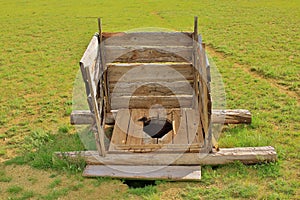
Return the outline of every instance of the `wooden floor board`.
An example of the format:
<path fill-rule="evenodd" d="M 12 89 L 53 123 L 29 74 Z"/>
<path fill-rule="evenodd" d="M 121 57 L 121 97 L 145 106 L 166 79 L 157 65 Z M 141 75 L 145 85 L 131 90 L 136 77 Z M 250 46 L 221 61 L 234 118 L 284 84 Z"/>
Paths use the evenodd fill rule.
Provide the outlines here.
<path fill-rule="evenodd" d="M 125 109 L 123 110 L 119 110 L 116 117 L 116 121 L 113 132 L 112 137 L 110 144 L 109 151 L 111 151 L 115 149 L 115 146 L 119 145 L 123 145 L 126 143 L 128 127 L 129 122 L 130 118 L 130 110 Z"/>
<path fill-rule="evenodd" d="M 83 172 L 83 176 L 88 177 L 111 177 L 115 178 L 134 179 L 140 179 L 153 180 L 157 179 L 162 180 L 185 181 L 199 181 L 201 178 L 201 166 L 143 166 L 108 165 L 88 165 Z"/>
<path fill-rule="evenodd" d="M 187 127 L 186 114 L 186 110 L 184 109 L 180 109 L 182 110 L 178 110 L 174 111 L 174 115 L 175 127 L 175 132 L 176 134 L 174 136 L 174 144 L 188 144 Z"/>

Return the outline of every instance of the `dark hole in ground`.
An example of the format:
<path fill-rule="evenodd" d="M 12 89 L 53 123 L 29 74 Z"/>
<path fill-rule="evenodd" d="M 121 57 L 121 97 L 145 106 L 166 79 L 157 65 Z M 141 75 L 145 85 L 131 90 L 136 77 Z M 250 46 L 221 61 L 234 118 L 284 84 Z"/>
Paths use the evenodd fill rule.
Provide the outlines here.
<path fill-rule="evenodd" d="M 143 188 L 147 186 L 154 186 L 156 185 L 155 180 L 124 180 L 124 183 L 127 184 L 129 188 Z"/>
<path fill-rule="evenodd" d="M 161 138 L 173 129 L 172 124 L 173 123 L 169 120 L 164 118 L 150 118 L 144 117 L 140 119 L 139 120 L 139 121 L 143 121 L 143 131 L 153 138 Z"/>

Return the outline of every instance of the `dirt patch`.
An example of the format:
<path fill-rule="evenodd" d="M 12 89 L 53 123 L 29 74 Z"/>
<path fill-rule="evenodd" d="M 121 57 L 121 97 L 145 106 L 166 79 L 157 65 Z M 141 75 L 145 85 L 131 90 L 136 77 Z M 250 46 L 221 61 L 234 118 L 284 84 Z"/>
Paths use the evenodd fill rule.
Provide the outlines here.
<path fill-rule="evenodd" d="M 109 179 L 105 180 L 93 179 L 89 178 L 89 179 L 81 177 L 81 174 L 73 175 L 68 175 L 64 173 L 51 170 L 38 170 L 26 165 L 18 166 L 15 165 L 7 166 L 0 164 L 0 185 L 1 199 L 8 199 L 14 197 L 21 197 L 29 194 L 31 195 L 30 199 L 38 199 L 42 198 L 57 199 L 94 199 L 98 197 L 104 199 L 112 196 L 112 194 L 116 194 L 116 200 L 120 196 L 127 190 L 128 186 L 119 180 L 111 180 Z M 12 188 L 20 188 L 18 192 L 14 192 Z"/>

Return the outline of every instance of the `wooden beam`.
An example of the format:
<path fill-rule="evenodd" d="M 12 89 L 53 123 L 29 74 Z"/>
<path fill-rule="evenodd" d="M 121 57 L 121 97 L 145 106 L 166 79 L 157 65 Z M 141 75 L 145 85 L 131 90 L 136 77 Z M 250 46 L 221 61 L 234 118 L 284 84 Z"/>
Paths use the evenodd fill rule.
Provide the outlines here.
<path fill-rule="evenodd" d="M 191 46 L 193 41 L 191 37 L 189 36 L 192 34 L 187 34 L 179 32 L 133 32 L 129 33 L 120 33 L 113 35 L 110 37 L 106 39 L 104 33 L 104 42 L 105 46 L 148 46 L 146 45 L 155 46 Z"/>
<path fill-rule="evenodd" d="M 108 153 L 105 157 L 99 156 L 98 151 L 67 152 L 58 152 L 54 154 L 55 157 L 60 158 L 78 159 L 78 157 L 84 158 L 88 165 L 94 165 L 160 165 L 218 165 L 231 163 L 239 161 L 245 164 L 252 164 L 269 162 L 273 162 L 277 160 L 277 154 L 274 148 L 270 146 L 265 146 L 263 147 L 251 147 L 229 148 L 220 148 L 219 151 L 214 151 L 211 153 L 206 154 L 194 153 L 184 153 L 180 154 L 172 153 L 154 153 L 156 152 L 148 153 Z"/>
<path fill-rule="evenodd" d="M 236 109 L 234 110 L 213 110 L 212 113 L 212 121 L 213 123 L 236 124 L 251 124 L 252 119 L 251 114 L 248 110 L 240 109 Z"/>
<path fill-rule="evenodd" d="M 160 104 L 161 105 L 165 108 L 190 108 L 192 105 L 192 95 L 183 95 L 161 96 L 130 96 L 114 97 L 114 93 L 112 96 L 111 104 L 111 108 L 114 110 L 130 108 L 128 109 L 148 109 L 152 106 L 156 104 Z"/>
<path fill-rule="evenodd" d="M 221 123 L 228 124 L 250 124 L 252 119 L 251 118 L 251 114 L 248 110 L 240 109 L 237 109 L 233 110 L 213 110 L 212 113 L 212 123 L 218 123 L 223 124 Z M 89 124 L 93 124 L 94 120 L 93 118 L 93 114 L 88 110 L 73 110 L 70 117 L 71 123 L 73 125 L 78 124 L 76 125 Z M 107 113 L 106 120 L 106 124 L 114 124 L 114 119 L 112 114 L 111 113 Z"/>
<path fill-rule="evenodd" d="M 163 62 L 191 62 L 192 51 L 192 47 L 180 46 L 104 46 L 105 55 L 105 59 L 106 63 L 119 62 L 131 63 L 138 62 L 142 63 Z"/>
<path fill-rule="evenodd" d="M 137 63 L 120 63 L 116 64 L 108 64 L 108 79 L 110 83 L 123 82 L 129 83 L 136 82 L 145 82 L 143 83 L 152 82 L 156 82 L 156 83 L 168 81 L 168 82 L 179 81 L 193 80 L 193 69 L 192 64 L 188 63 Z"/>
<path fill-rule="evenodd" d="M 199 181 L 201 178 L 201 166 L 139 166 L 117 165 L 88 165 L 83 172 L 83 176 L 88 177 L 111 177 L 115 178 L 134 179 L 152 180 L 157 179 L 161 180 L 182 181 Z"/>

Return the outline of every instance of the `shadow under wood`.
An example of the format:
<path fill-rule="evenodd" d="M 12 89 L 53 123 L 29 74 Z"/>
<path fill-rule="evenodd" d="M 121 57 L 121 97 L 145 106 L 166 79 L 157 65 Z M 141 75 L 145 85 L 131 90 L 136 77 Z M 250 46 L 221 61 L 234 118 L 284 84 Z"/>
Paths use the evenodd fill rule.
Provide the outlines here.
<path fill-rule="evenodd" d="M 124 179 L 124 183 L 128 185 L 129 188 L 143 188 L 147 186 L 155 186 L 156 184 L 155 180 L 130 180 L 126 179 L 125 181 Z"/>

